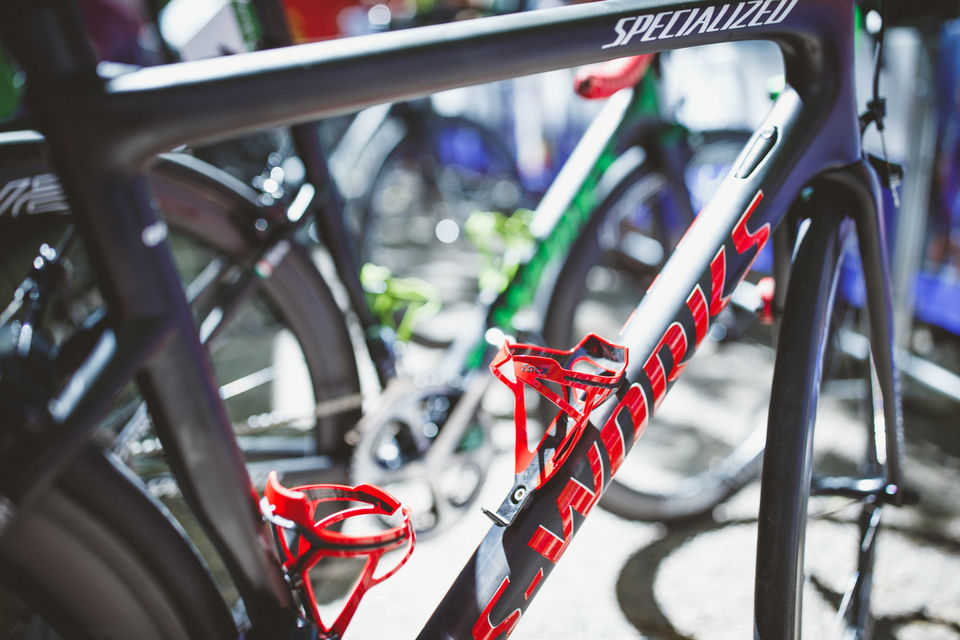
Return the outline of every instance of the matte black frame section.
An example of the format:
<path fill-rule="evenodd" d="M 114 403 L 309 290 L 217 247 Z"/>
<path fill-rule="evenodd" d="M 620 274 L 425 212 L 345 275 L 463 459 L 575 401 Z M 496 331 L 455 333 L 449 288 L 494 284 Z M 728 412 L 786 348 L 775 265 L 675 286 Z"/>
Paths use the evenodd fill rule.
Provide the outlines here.
<path fill-rule="evenodd" d="M 677 259 L 672 260 L 640 308 L 644 326 L 629 324 L 622 337 L 635 359 L 627 374 L 651 397 L 640 354 L 651 354 L 664 331 L 680 314 L 693 286 L 708 287 L 709 263 L 722 245 L 730 254 L 728 289 L 745 271 L 753 256 L 734 254 L 729 234 L 759 191 L 766 195 L 751 219 L 751 228 L 776 227 L 796 194 L 817 173 L 858 162 L 860 150 L 852 79 L 853 0 L 754 0 L 747 2 L 614 0 L 140 70 L 105 80 L 96 74 L 96 61 L 78 28 L 78 17 L 66 0 L 8 0 L 0 5 L 0 35 L 28 74 L 27 101 L 53 152 L 54 160 L 103 287 L 113 325 L 164 318 L 174 327 L 169 337 L 138 375 L 180 486 L 230 568 L 256 629 L 280 630 L 294 618 L 291 596 L 269 547 L 250 483 L 168 252 L 147 197 L 142 171 L 154 155 L 180 144 L 236 135 L 267 126 L 297 123 L 382 102 L 410 98 L 446 89 L 629 55 L 733 40 L 770 39 L 783 50 L 788 88 L 778 100 L 766 125 L 777 129 L 777 143 L 756 170 L 744 178 L 729 178 L 687 235 Z M 558 498 L 570 481 L 601 490 L 609 478 L 609 459 L 590 452 L 601 445 L 598 429 L 590 429 L 553 481 L 538 491 L 513 528 L 491 531 L 424 631 L 424 637 L 468 637 L 483 620 L 516 620 L 540 578 L 520 579 L 551 563 L 524 556 L 531 533 L 569 521 L 573 531 L 573 509 L 558 513 Z M 701 27 L 681 36 L 667 27 L 689 18 L 698 11 Z M 624 40 L 639 25 L 653 30 Z M 747 13 L 768 18 L 752 25 Z M 515 587 L 498 592 L 509 576 Z"/>
<path fill-rule="evenodd" d="M 820 340 L 826 339 L 833 307 L 828 303 L 835 292 L 844 243 L 851 226 L 855 226 L 863 271 L 867 278 L 867 309 L 870 320 L 871 350 L 883 392 L 884 415 L 900 415 L 899 394 L 893 393 L 896 379 L 890 301 L 881 295 L 886 281 L 883 229 L 876 214 L 881 201 L 878 183 L 865 161 L 842 171 L 828 171 L 817 178 L 817 201 L 827 203 L 824 211 L 818 212 L 799 248 L 794 268 L 805 269 L 790 285 L 787 302 L 792 312 L 784 318 L 779 338 L 777 362 L 774 374 L 764 466 L 775 472 L 763 474 L 758 535 L 754 628 L 755 638 L 792 638 L 800 636 L 803 540 L 811 478 L 799 478 L 799 488 L 795 472 L 809 466 L 824 357 Z M 860 626 L 869 614 L 870 571 L 874 560 L 873 537 L 865 532 L 876 525 L 874 514 L 883 501 L 899 502 L 900 481 L 901 420 L 893 422 L 885 422 L 884 433 L 869 424 L 867 463 L 887 462 L 883 496 L 874 496 L 860 516 L 861 544 L 856 585 L 846 619 Z"/>
<path fill-rule="evenodd" d="M 796 312 L 784 318 L 779 335 L 777 361 L 773 379 L 768 429 L 769 442 L 764 452 L 764 466 L 774 471 L 763 474 L 758 527 L 756 590 L 754 597 L 754 638 L 793 638 L 799 635 L 800 617 L 792 615 L 800 610 L 802 582 L 803 545 L 811 478 L 795 480 L 798 470 L 810 469 L 809 461 L 813 454 L 814 427 L 823 363 L 820 337 L 825 336 L 824 324 L 830 324 L 832 295 L 836 289 L 839 270 L 835 268 L 841 258 L 844 240 L 851 225 L 838 211 L 829 211 L 812 221 L 797 253 L 796 265 L 807 269 L 801 276 L 791 281 L 786 301 L 796 305 Z"/>

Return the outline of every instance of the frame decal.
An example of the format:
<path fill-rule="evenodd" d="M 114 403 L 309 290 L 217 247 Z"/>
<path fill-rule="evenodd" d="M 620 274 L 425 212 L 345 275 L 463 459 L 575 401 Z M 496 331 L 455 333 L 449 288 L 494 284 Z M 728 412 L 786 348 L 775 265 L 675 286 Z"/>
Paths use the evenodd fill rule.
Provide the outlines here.
<path fill-rule="evenodd" d="M 746 227 L 763 198 L 763 191 L 757 191 L 735 224 L 726 240 L 686 300 L 678 315 L 669 325 L 644 363 L 638 380 L 626 388 L 619 402 L 601 428 L 585 432 L 580 443 L 587 447 L 586 456 L 592 478 L 592 488 L 572 474 L 558 491 L 550 518 L 559 517 L 561 534 L 555 533 L 541 520 L 527 542 L 527 547 L 549 563 L 540 567 L 522 594 L 524 602 L 528 601 L 544 577 L 545 569 L 559 561 L 574 535 L 574 511 L 585 517 L 598 501 L 605 485 L 615 474 L 623 463 L 626 454 L 645 429 L 652 411 L 661 403 L 668 389 L 707 334 L 710 320 L 723 309 L 729 299 L 724 290 L 735 285 L 748 271 L 770 237 L 770 226 L 767 222 L 751 233 Z M 511 580 L 507 574 L 482 611 L 473 628 L 473 638 L 487 640 L 507 635 L 513 630 L 523 613 L 522 605 L 510 610 L 496 626 L 489 620 L 492 610 L 506 594 L 505 603 L 519 603 L 520 592 L 507 593 Z M 733 269 L 733 278 L 728 279 L 727 248 L 748 260 L 746 266 Z M 603 453 L 608 463 L 609 475 L 604 477 Z M 709 298 L 704 291 L 704 282 L 710 287 Z"/>
<path fill-rule="evenodd" d="M 510 580 L 507 575 L 502 581 L 494 595 L 481 613 L 480 617 L 472 628 L 472 635 L 475 640 L 492 640 L 502 635 L 506 636 L 510 634 L 519 622 L 522 612 L 519 608 L 515 609 L 498 624 L 494 626 L 490 619 L 490 613 L 503 593 L 510 584 Z"/>
<path fill-rule="evenodd" d="M 588 457 L 593 476 L 593 490 L 587 487 L 575 478 L 570 478 L 557 499 L 556 504 L 562 520 L 562 536 L 559 536 L 541 524 L 527 544 L 552 563 L 556 563 L 567 547 L 573 536 L 574 525 L 572 512 L 575 510 L 585 517 L 597 502 L 603 490 L 604 482 L 603 467 L 599 451 L 599 445 L 595 442 L 588 452 Z"/>
<path fill-rule="evenodd" d="M 56 175 L 51 173 L 47 173 L 10 181 L 0 187 L 0 217 L 16 218 L 22 215 L 31 215 L 51 213 L 68 213 L 70 208 L 66 200 L 66 196 Z"/>
<path fill-rule="evenodd" d="M 642 41 L 662 40 L 698 34 L 710 33 L 776 24 L 783 21 L 799 0 L 750 0 L 745 2 L 723 4 L 717 7 L 707 6 L 703 8 L 679 9 L 622 18 L 614 26 L 616 37 L 613 41 L 603 45 L 602 49 L 624 46 L 637 36 Z"/>

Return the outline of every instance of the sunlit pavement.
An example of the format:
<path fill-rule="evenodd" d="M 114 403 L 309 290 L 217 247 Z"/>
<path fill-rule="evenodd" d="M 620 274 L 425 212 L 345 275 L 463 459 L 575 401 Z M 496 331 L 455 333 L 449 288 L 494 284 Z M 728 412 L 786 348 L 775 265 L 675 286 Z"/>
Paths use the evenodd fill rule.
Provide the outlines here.
<path fill-rule="evenodd" d="M 759 486 L 755 481 L 704 519 L 681 527 L 626 521 L 597 507 L 592 510 L 560 562 L 540 590 L 511 637 L 523 639 L 577 640 L 586 638 L 687 640 L 740 639 L 752 637 L 753 579 Z M 933 640 L 960 638 L 960 406 L 944 403 L 925 392 L 907 387 L 906 418 L 906 484 L 921 494 L 919 505 L 884 509 L 884 527 L 880 533 L 873 603 L 876 639 Z M 345 639 L 414 638 L 491 525 L 479 506 L 497 507 L 512 485 L 511 419 L 508 411 L 497 412 L 501 450 L 490 470 L 479 501 L 460 522 L 442 534 L 419 542 L 411 560 L 396 576 L 367 593 Z M 823 504 L 808 529 L 807 561 L 811 575 L 804 594 L 804 638 L 824 639 L 842 637 L 834 613 L 848 585 L 857 542 L 853 516 L 843 502 Z M 476 276 L 460 248 L 451 248 L 444 265 L 417 253 L 408 273 L 435 283 L 444 292 L 473 285 Z M 738 414 L 745 400 L 693 394 L 684 395 L 686 413 Z M 841 433 L 820 433 L 845 456 L 860 453 Z M 847 411 L 842 403 L 827 401 L 824 408 L 839 415 Z M 454 334 L 458 323 L 448 322 L 445 329 Z M 631 458 L 643 456 L 635 449 Z"/>
<path fill-rule="evenodd" d="M 626 521 L 599 508 L 594 508 L 549 579 L 543 585 L 511 637 L 524 639 L 643 638 L 670 640 L 752 638 L 753 580 L 759 483 L 754 482 L 702 520 L 679 527 Z M 875 637 L 907 640 L 960 638 L 960 410 L 921 392 L 908 396 L 906 418 L 908 484 L 923 496 L 920 505 L 883 510 L 886 527 L 880 531 L 873 611 L 877 618 Z M 500 448 L 477 504 L 460 522 L 442 534 L 420 541 L 410 561 L 399 573 L 367 594 L 345 638 L 414 638 L 491 525 L 479 506 L 497 507 L 512 484 L 511 402 L 489 402 L 498 420 L 495 435 Z M 858 536 L 848 501 L 818 505 L 818 515 L 808 528 L 807 567 L 812 574 L 804 593 L 804 638 L 842 638 L 834 614 L 850 580 Z M 860 452 L 841 426 L 821 436 L 835 459 Z M 737 410 L 717 406 L 717 399 L 688 392 L 682 399 L 687 414 Z M 840 417 L 830 423 L 844 425 L 844 403 L 827 398 L 820 409 Z"/>
<path fill-rule="evenodd" d="M 660 525 L 625 521 L 596 507 L 567 551 L 510 637 L 535 639 L 626 638 L 684 639 L 744 639 L 752 636 L 755 523 L 759 489 L 755 482 L 701 523 L 671 529 Z M 925 498 L 919 506 L 885 510 L 887 526 L 881 533 L 875 581 L 874 613 L 878 619 L 875 638 L 943 639 L 960 637 L 960 452 L 960 425 L 956 422 L 925 427 L 952 433 L 952 452 L 936 441 L 910 440 L 908 478 Z M 398 574 L 366 596 L 346 638 L 413 638 L 490 526 L 490 521 L 475 508 L 457 525 L 442 535 L 420 542 L 410 562 Z M 808 557 L 816 577 L 805 590 L 805 638 L 840 638 L 831 606 L 843 596 L 855 548 L 856 530 L 840 513 L 829 519 L 817 519 L 808 530 Z M 512 470 L 510 453 L 503 453 L 492 468 L 480 504 L 497 505 L 509 489 Z"/>

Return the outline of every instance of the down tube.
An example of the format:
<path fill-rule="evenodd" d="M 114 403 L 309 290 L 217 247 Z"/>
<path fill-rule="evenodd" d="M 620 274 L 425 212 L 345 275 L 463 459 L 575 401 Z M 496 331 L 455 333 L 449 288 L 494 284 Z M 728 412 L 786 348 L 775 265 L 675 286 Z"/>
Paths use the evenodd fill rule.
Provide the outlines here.
<path fill-rule="evenodd" d="M 661 274 L 621 332 L 619 340 L 629 348 L 630 363 L 615 406 L 606 410 L 585 432 L 562 468 L 545 484 L 533 493 L 510 527 L 492 527 L 421 632 L 420 638 L 473 638 L 484 640 L 505 637 L 516 627 L 524 611 L 573 538 L 583 518 L 592 510 L 668 389 L 707 332 L 710 319 L 721 310 L 805 182 L 821 168 L 805 148 L 799 101 L 786 94 L 778 102 L 763 128 L 749 142 L 713 200 L 698 216 Z M 775 141 L 758 164 L 750 150 L 768 140 L 772 127 Z M 744 177 L 735 177 L 744 164 L 750 169 Z"/>

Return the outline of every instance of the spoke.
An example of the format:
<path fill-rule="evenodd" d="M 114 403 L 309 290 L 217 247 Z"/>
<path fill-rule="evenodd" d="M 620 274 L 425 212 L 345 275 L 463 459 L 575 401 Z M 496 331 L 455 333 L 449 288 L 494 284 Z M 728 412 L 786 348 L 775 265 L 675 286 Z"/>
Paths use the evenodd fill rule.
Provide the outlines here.
<path fill-rule="evenodd" d="M 328 417 L 360 408 L 363 403 L 363 395 L 358 393 L 322 401 L 316 405 L 314 411 L 304 413 L 277 415 L 273 413 L 262 413 L 248 417 L 244 423 L 234 423 L 234 429 L 239 436 L 263 430 L 290 426 L 311 425 L 315 420 Z"/>
<path fill-rule="evenodd" d="M 221 258 L 214 258 L 185 287 L 186 296 L 193 308 L 198 304 L 203 304 L 222 280 L 222 276 L 226 270 L 225 260 Z"/>
<path fill-rule="evenodd" d="M 276 377 L 276 369 L 273 365 L 249 374 L 238 379 L 220 386 L 220 395 L 223 400 L 228 400 L 242 394 L 269 383 L 273 381 Z"/>
<path fill-rule="evenodd" d="M 151 421 L 144 401 L 138 401 L 136 408 L 131 416 L 120 430 L 114 442 L 113 453 L 127 463 L 134 453 L 134 445 L 140 441 L 149 430 L 151 426 Z"/>

